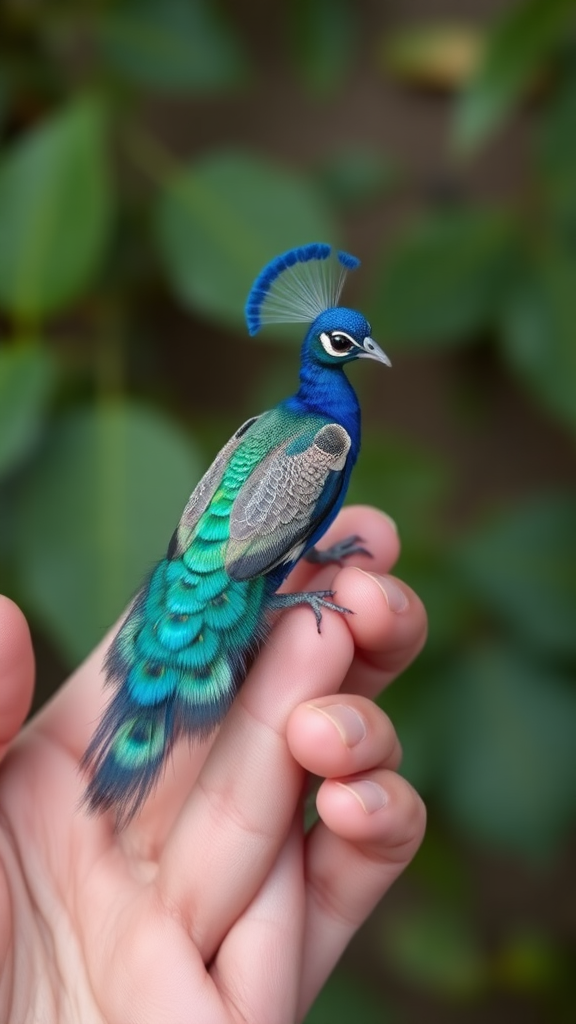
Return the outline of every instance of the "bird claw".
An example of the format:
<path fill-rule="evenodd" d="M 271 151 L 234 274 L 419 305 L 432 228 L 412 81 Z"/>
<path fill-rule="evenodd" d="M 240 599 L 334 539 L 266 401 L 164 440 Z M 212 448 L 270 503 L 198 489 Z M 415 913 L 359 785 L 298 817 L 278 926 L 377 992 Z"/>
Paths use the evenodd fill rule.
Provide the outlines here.
<path fill-rule="evenodd" d="M 325 608 L 336 611 L 343 614 L 353 614 L 352 610 L 339 605 L 328 599 L 334 597 L 334 591 L 330 590 L 321 591 L 281 594 L 274 594 L 272 600 L 271 609 L 278 610 L 306 604 L 311 608 L 314 613 L 316 621 L 318 633 L 321 633 L 321 627 L 322 616 L 321 609 Z"/>
<path fill-rule="evenodd" d="M 363 555 L 369 558 L 373 557 L 370 551 L 363 547 L 363 538 L 356 535 L 352 535 L 322 551 L 314 547 L 304 556 L 305 560 L 313 564 L 337 564 L 342 566 L 345 559 L 355 555 Z"/>

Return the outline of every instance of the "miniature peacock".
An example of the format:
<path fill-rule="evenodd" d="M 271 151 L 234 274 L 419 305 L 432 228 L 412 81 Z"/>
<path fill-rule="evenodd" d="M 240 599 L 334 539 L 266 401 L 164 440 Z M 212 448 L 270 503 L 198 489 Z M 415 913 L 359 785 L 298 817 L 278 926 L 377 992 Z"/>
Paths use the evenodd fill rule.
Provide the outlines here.
<path fill-rule="evenodd" d="M 362 357 L 390 365 L 388 358 L 371 337 L 371 326 L 359 312 L 337 306 L 347 272 L 359 266 L 359 260 L 326 244 L 312 244 L 284 252 L 264 268 L 253 285 L 245 308 L 249 334 L 254 335 L 265 322 L 309 322 L 302 348 L 298 391 L 269 411 L 245 421 L 226 444 L 191 495 L 163 559 L 156 565 L 134 600 L 105 658 L 105 675 L 114 692 L 80 765 L 91 775 L 85 798 L 91 812 L 114 810 L 119 828 L 132 818 L 155 785 L 175 743 L 180 737 L 202 738 L 211 733 L 224 717 L 244 679 L 248 663 L 267 635 L 272 611 L 302 604 L 312 607 L 319 631 L 323 608 L 347 612 L 332 601 L 333 591 L 281 594 L 276 591 L 302 555 L 319 562 L 337 561 L 364 550 L 356 536 L 320 553 L 314 547 L 340 510 L 360 447 L 360 410 L 356 395 L 344 372 L 344 365 Z"/>

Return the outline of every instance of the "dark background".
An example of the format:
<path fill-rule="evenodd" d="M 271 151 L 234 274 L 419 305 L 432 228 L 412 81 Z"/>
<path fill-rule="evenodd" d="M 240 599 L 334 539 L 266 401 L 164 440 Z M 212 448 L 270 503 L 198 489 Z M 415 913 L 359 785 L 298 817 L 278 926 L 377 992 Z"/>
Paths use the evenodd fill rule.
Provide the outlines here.
<path fill-rule="evenodd" d="M 249 341 L 243 322 L 243 302 L 256 272 L 276 253 L 311 240 L 336 242 L 362 258 L 362 268 L 348 279 L 345 301 L 364 310 L 394 366 L 390 372 L 366 363 L 351 372 L 363 403 L 365 440 L 349 498 L 383 506 L 398 522 L 404 550 L 398 571 L 423 595 L 430 613 L 430 642 L 416 665 L 383 699 L 405 746 L 405 771 L 429 803 L 429 830 L 417 860 L 358 937 L 309 1017 L 309 1024 L 448 1022 L 574 1022 L 573 980 L 575 939 L 576 657 L 576 57 L 573 2 L 554 0 L 447 2 L 436 0 L 284 0 L 279 4 L 170 0 L 46 4 L 3 0 L 0 13 L 0 588 L 19 602 L 32 622 L 38 659 L 38 701 L 45 699 L 115 618 L 166 541 L 199 474 L 239 422 L 281 398 L 296 383 L 298 334 L 271 328 Z"/>

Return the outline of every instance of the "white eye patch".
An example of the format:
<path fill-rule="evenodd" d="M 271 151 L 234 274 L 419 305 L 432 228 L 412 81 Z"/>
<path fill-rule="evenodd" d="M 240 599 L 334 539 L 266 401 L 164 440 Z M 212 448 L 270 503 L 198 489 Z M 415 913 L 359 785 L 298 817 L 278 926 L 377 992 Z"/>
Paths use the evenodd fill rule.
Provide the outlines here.
<path fill-rule="evenodd" d="M 347 355 L 353 347 L 358 347 L 352 337 L 345 332 L 336 330 L 331 332 L 322 332 L 320 335 L 320 340 L 323 347 L 327 354 L 336 357 L 342 357 Z"/>

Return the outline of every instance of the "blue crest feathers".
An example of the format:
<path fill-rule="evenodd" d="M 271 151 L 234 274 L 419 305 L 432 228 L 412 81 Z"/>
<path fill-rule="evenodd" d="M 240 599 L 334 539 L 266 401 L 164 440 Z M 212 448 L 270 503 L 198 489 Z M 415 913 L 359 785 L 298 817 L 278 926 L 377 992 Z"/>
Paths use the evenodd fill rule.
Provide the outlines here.
<path fill-rule="evenodd" d="M 292 249 L 276 257 L 261 272 L 256 279 L 249 294 L 245 310 L 249 334 L 255 335 L 263 324 L 285 322 L 312 322 L 327 309 L 337 306 L 347 272 L 356 268 L 360 262 L 357 258 L 345 252 L 334 250 L 329 244 L 313 243 L 308 245 Z"/>

